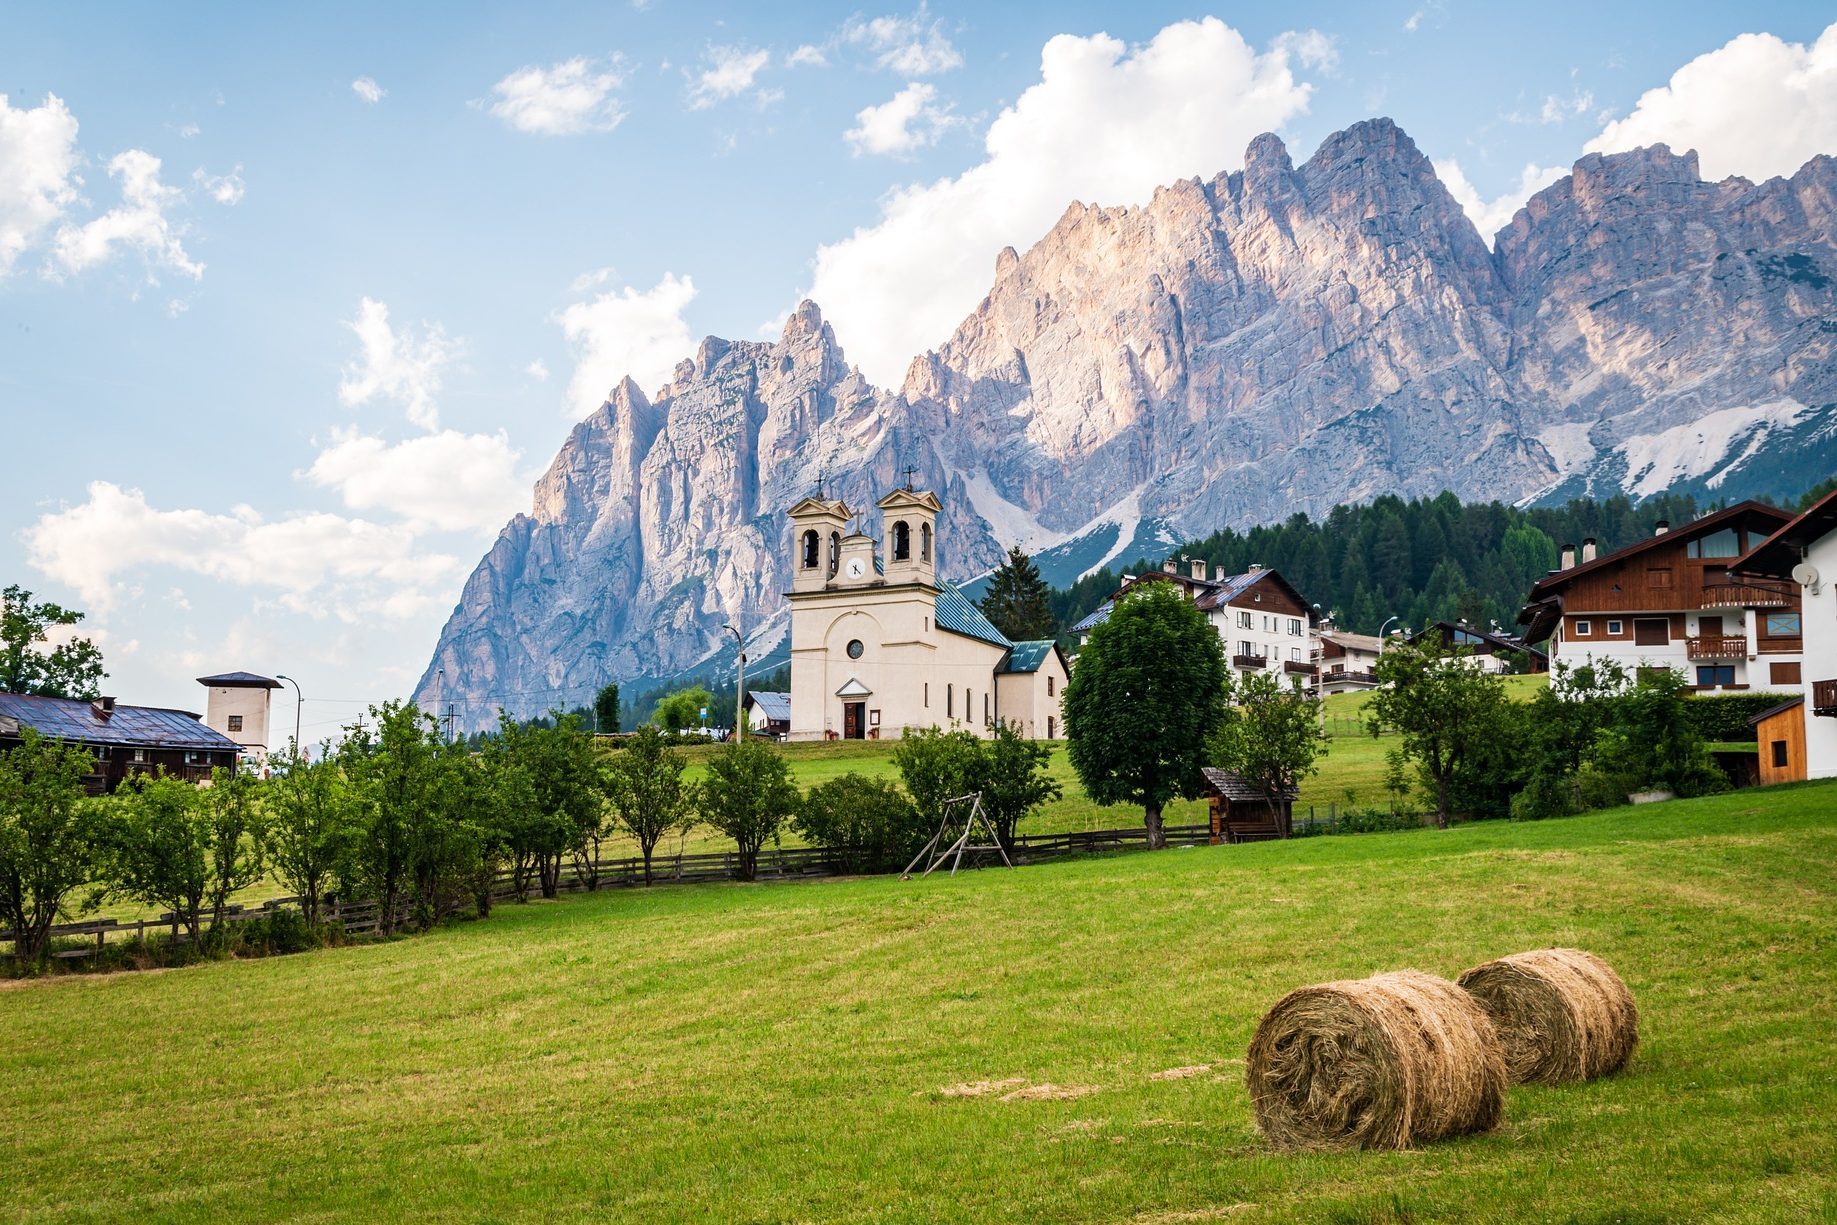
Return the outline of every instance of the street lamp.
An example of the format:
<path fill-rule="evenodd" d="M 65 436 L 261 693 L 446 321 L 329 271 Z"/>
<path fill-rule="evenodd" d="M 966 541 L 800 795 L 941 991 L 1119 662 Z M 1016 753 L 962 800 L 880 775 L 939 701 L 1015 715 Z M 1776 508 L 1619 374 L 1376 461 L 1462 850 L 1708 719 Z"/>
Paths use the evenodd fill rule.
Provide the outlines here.
<path fill-rule="evenodd" d="M 744 637 L 741 630 L 733 624 L 727 622 L 722 629 L 735 635 L 738 664 L 736 687 L 736 713 L 735 736 L 736 742 L 743 740 L 745 724 L 743 704 L 744 700 L 744 668 L 745 664 Z"/>
<path fill-rule="evenodd" d="M 1391 623 L 1400 619 L 1398 616 L 1393 615 L 1386 620 L 1381 626 L 1379 636 L 1379 656 L 1383 654 L 1384 647 L 1386 640 L 1386 631 Z"/>
<path fill-rule="evenodd" d="M 296 727 L 293 742 L 292 756 L 297 763 L 300 756 L 301 710 L 303 699 L 298 682 L 287 675 L 276 673 L 277 679 L 285 681 L 293 685 L 296 691 Z"/>

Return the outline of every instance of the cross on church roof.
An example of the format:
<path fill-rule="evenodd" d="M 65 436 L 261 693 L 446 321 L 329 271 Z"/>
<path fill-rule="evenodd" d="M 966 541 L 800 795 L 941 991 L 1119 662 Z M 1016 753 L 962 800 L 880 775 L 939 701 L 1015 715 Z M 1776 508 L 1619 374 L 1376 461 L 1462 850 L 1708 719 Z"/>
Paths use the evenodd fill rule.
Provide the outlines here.
<path fill-rule="evenodd" d="M 909 492 L 914 490 L 913 479 L 918 470 L 916 466 L 910 465 L 903 469 L 906 480 L 904 488 Z"/>

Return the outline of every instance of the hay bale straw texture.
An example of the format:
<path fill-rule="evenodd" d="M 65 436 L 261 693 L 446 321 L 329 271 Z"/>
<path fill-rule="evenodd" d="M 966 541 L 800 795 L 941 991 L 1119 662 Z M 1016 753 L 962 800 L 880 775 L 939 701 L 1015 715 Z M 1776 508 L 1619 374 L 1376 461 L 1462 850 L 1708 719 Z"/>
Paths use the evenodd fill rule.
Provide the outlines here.
<path fill-rule="evenodd" d="M 1600 958 L 1583 950 L 1556 948 L 1515 954 L 1476 966 L 1463 973 L 1457 982 L 1490 1014 L 1504 1046 L 1508 1072 L 1515 1083 L 1566 1083 L 1586 1080 L 1616 1072 L 1628 1062 L 1638 1042 L 1638 1015 L 1634 996 L 1616 972 Z"/>
<path fill-rule="evenodd" d="M 1282 1148 L 1338 1147 L 1400 1149 L 1449 1136 L 1489 1131 L 1499 1123 L 1507 1082 L 1502 1048 L 1491 1021 L 1470 995 L 1445 980 L 1413 970 L 1301 988 L 1280 1000 L 1258 1025 L 1247 1054 L 1246 1080 L 1259 1125 L 1273 1145 Z"/>

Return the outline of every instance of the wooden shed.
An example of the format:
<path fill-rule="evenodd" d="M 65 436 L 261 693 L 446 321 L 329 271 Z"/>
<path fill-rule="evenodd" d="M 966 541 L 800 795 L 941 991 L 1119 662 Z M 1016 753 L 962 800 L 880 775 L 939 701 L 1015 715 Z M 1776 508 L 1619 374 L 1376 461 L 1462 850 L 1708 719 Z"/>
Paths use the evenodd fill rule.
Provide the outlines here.
<path fill-rule="evenodd" d="M 1233 772 L 1205 766 L 1202 770 L 1210 811 L 1211 843 L 1256 841 L 1290 837 L 1292 829 L 1292 806 L 1297 794 L 1293 791 L 1270 795 Z"/>
<path fill-rule="evenodd" d="M 1750 720 L 1756 730 L 1759 754 L 1759 780 L 1762 785 L 1805 780 L 1808 776 L 1807 767 L 1804 698 L 1795 697 L 1762 711 Z"/>

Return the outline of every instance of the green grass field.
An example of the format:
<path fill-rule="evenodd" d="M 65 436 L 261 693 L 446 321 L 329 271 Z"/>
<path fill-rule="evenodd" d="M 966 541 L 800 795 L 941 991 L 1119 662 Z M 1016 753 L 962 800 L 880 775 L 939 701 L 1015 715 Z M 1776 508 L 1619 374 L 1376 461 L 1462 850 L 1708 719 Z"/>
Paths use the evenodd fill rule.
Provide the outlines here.
<path fill-rule="evenodd" d="M 1837 1016 L 1837 784 L 1768 789 L 1551 821 L 1121 855 L 911 882 L 877 878 L 756 886 L 680 886 L 563 897 L 398 942 L 165 972 L 25 981 L 0 988 L 0 1219 L 13 1222 L 384 1221 L 1662 1222 L 1829 1221 L 1837 1211 L 1837 1066 L 1831 1043 Z M 1625 1074 L 1585 1086 L 1513 1089 L 1499 1132 L 1399 1154 L 1276 1155 L 1260 1141 L 1241 1082 L 1243 1052 L 1259 1014 L 1292 986 L 1407 966 L 1450 975 L 1480 959 L 1555 943 L 1593 948 L 1620 969 L 1640 1000 L 1643 1042 Z M 1027 1094 L 952 1095 L 973 1082 L 1008 1082 Z"/>

